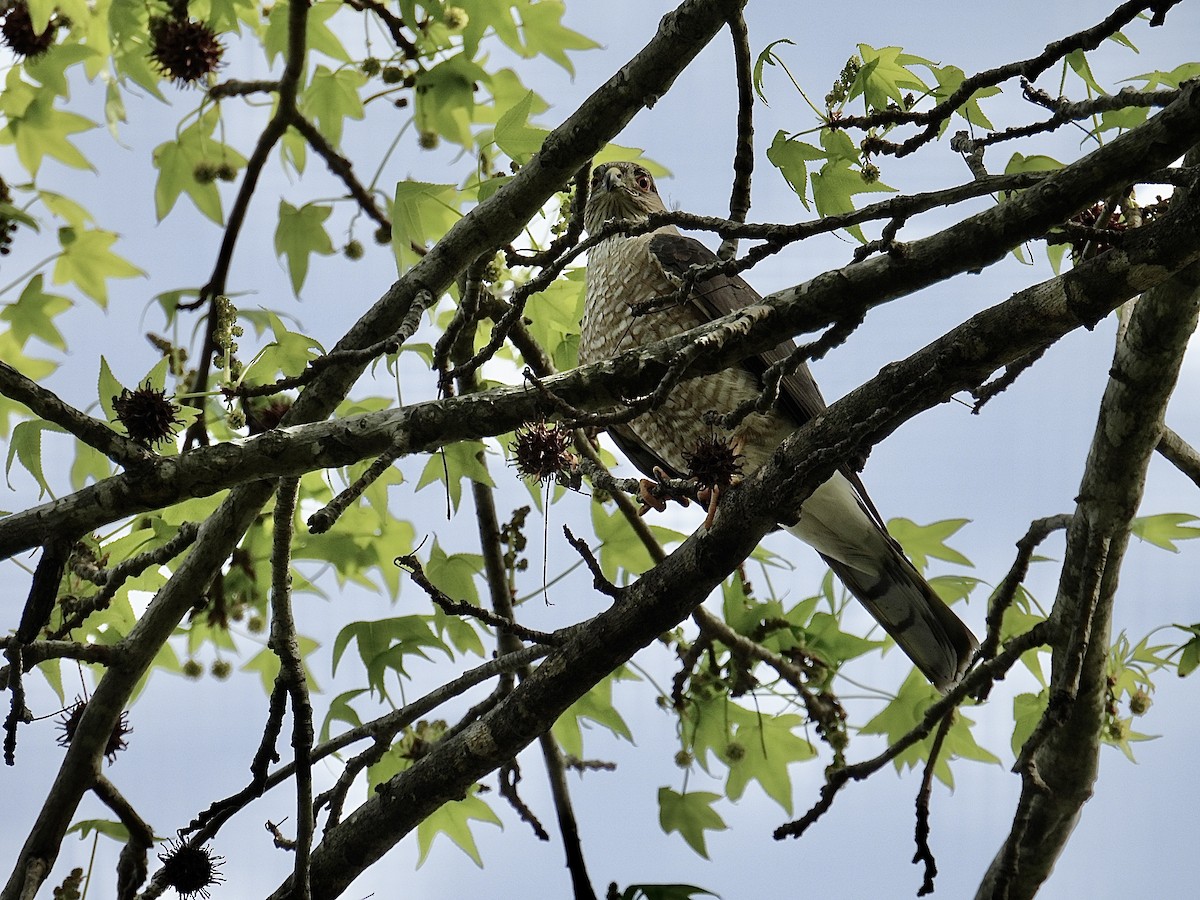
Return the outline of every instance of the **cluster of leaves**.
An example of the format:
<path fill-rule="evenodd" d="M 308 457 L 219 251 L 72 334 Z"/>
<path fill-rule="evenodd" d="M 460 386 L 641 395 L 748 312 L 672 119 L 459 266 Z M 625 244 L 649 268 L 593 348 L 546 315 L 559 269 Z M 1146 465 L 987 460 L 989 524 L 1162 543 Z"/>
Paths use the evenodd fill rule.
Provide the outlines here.
<path fill-rule="evenodd" d="M 374 133 L 393 138 L 358 197 L 279 203 L 273 246 L 296 296 L 303 292 L 315 259 L 342 253 L 351 263 L 365 254 L 360 221 L 369 217 L 372 241 L 386 246 L 405 271 L 474 204 L 492 195 L 541 145 L 547 131 L 531 122 L 549 106 L 512 68 L 489 67 L 488 40 L 525 59 L 540 55 L 573 72 L 568 53 L 597 45 L 562 24 L 563 4 L 554 0 L 459 0 L 459 5 L 401 0 L 398 15 L 367 3 L 371 38 L 356 47 L 346 41 L 359 4 L 317 0 L 308 11 L 306 39 L 310 58 L 295 98 L 296 112 L 313 130 L 288 129 L 279 143 L 279 160 L 289 175 L 306 176 L 313 154 L 347 162 L 352 128 L 371 114 Z M 8 71 L 0 103 L 0 144 L 11 145 L 23 175 L 0 182 L 0 241 L 15 251 L 36 232 L 56 235 L 50 254 L 6 289 L 20 293 L 0 311 L 0 357 L 32 380 L 45 380 L 60 363 L 27 355 L 32 337 L 61 354 L 68 348 L 59 321 L 81 297 L 106 307 L 113 282 L 145 274 L 91 211 L 40 183 L 45 159 L 82 170 L 93 165 L 73 141 L 100 124 L 68 108 L 69 86 L 80 77 L 104 84 L 104 124 L 119 134 L 131 94 L 188 101 L 172 136 L 152 150 L 157 219 L 180 215 L 181 197 L 223 235 L 230 195 L 251 165 L 255 147 L 227 139 L 228 106 L 273 89 L 247 84 L 176 95 L 180 82 L 215 83 L 220 48 L 241 40 L 261 50 L 263 65 L 276 71 L 289 60 L 288 0 L 263 8 L 249 0 L 208 0 L 181 19 L 176 3 L 9 1 L 3 34 L 37 39 Z M 663 700 L 678 716 L 680 788 L 659 788 L 660 825 L 706 856 L 706 834 L 725 827 L 716 803 L 739 800 L 752 783 L 792 813 L 791 764 L 818 759 L 823 751 L 778 673 L 714 639 L 687 665 L 686 688 Z M 209 310 L 225 395 L 198 381 L 197 351 L 164 338 L 161 358 L 129 387 L 118 382 L 107 359 L 99 358 L 95 405 L 115 430 L 168 456 L 181 450 L 163 431 L 203 422 L 207 441 L 223 443 L 275 424 L 287 401 L 245 401 L 235 415 L 222 415 L 236 389 L 300 375 L 325 349 L 275 311 L 239 309 L 224 295 Z M 840 123 L 857 100 L 868 114 L 936 105 L 963 84 L 964 71 L 891 48 L 861 45 L 819 108 L 816 143 L 780 130 L 766 153 L 806 207 L 824 217 L 849 212 L 863 193 L 893 191 L 881 181 L 875 148 L 891 125 L 868 133 L 857 143 Z M 365 703 L 390 705 L 409 680 L 416 660 L 487 658 L 490 629 L 439 610 L 348 623 L 333 639 L 330 678 L 344 677 L 354 648 L 362 681 L 330 700 L 319 739 L 363 724 Z M 209 654 L 214 677 L 229 676 L 227 656 L 249 655 L 242 667 L 271 691 L 281 663 L 260 637 L 269 616 L 271 530 L 265 515 L 253 525 L 174 642 L 161 648 L 156 667 L 198 677 Z M 848 663 L 888 643 L 842 630 L 847 599 L 828 576 L 818 592 L 793 603 L 769 588 L 762 599 L 737 576 L 724 585 L 723 620 L 735 633 L 802 668 L 813 691 L 829 693 Z M 406 475 L 392 467 L 372 481 L 327 534 L 310 534 L 298 513 L 292 550 L 294 589 L 321 594 L 314 572 L 328 565 L 339 580 L 396 598 L 402 577 L 390 560 L 415 551 L 417 526 L 393 515 L 388 494 Z M 130 633 L 141 601 L 164 582 L 159 567 L 146 568 L 109 592 L 79 565 L 68 569 L 47 632 L 82 644 L 111 646 Z M 1185 675 L 1200 662 L 1200 630 L 1181 648 L 1118 641 L 1112 652 L 1108 740 L 1126 752 L 1139 735 L 1128 724 L 1148 708 L 1153 672 L 1173 664 Z M 205 497 L 136 517 L 108 535 L 88 536 L 76 556 L 109 571 L 171 541 L 213 512 L 220 499 Z M 560 369 L 574 365 L 584 281 L 575 267 L 529 299 L 528 332 Z M 599 571 L 614 584 L 626 582 L 653 564 L 652 554 L 613 504 L 591 504 Z M 582 760 L 586 722 L 630 741 L 633 735 L 613 702 L 613 683 L 636 676 L 623 668 L 595 687 L 563 714 L 552 733 L 565 754 Z M 414 488 L 442 488 L 457 512 L 466 485 L 497 486 L 488 464 L 496 445 L 467 440 L 430 457 Z M 6 474 L 19 462 L 45 495 L 56 489 L 43 463 L 42 438 L 66 431 L 0 395 L 0 433 L 9 439 Z M 435 539 L 425 554 L 424 574 L 446 596 L 480 606 L 486 567 L 482 554 L 452 551 Z M 417 832 L 422 860 L 441 833 L 481 863 L 470 823 L 500 821 L 477 789 L 429 817 Z M 469 172 L 457 183 L 433 183 L 385 175 L 392 153 L 406 140 L 422 151 L 446 144 L 469 155 Z M 936 693 L 914 672 L 857 732 L 893 740 L 912 729 Z M 898 519 L 891 530 L 922 570 L 931 558 L 965 568 L 970 562 L 947 544 L 962 521 L 917 524 Z M 410 726 L 367 771 L 372 789 L 414 763 L 449 727 L 438 720 Z M 948 732 L 933 774 L 952 785 L 951 759 L 1000 760 L 974 740 L 969 717 L 959 714 Z M 365 462 L 335 474 L 309 473 L 300 480 L 301 508 L 321 507 L 369 468 Z M 68 483 L 75 490 L 113 474 L 114 463 L 93 447 L 77 441 Z M 201 394 L 200 404 L 151 408 L 155 430 L 130 426 L 128 399 L 146 391 L 163 400 L 171 387 L 180 395 Z M 1157 516 L 1139 521 L 1137 536 L 1161 546 L 1196 535 L 1188 517 Z M 1025 632 L 1045 616 L 1028 593 L 1020 589 L 1003 622 L 1002 639 Z M 1016 754 L 1046 705 L 1046 691 L 1015 698 L 1013 750 Z M 534 249 L 565 232 L 571 194 L 564 192 L 529 233 Z M 203 286 L 189 285 L 158 294 L 166 330 L 175 330 Z M 529 271 L 496 262 L 484 273 L 484 290 L 502 297 L 528 282 Z M 1101 114 L 1090 135 L 1095 139 L 1141 124 L 1145 106 Z M 987 86 L 954 111 L 972 128 L 994 130 L 981 104 L 1000 90 Z M 955 574 L 931 582 L 950 603 L 966 599 L 980 582 Z M 1060 165 L 1048 156 L 1013 153 L 1005 172 L 1042 171 Z M 765 101 L 765 69 L 786 66 L 775 41 L 758 58 L 754 84 Z M 1062 64 L 1091 91 L 1103 93 L 1079 51 Z M 1196 67 L 1135 78 L 1144 88 L 1179 85 Z M 387 408 L 395 396 L 344 401 L 339 416 Z M 932 738 L 896 756 L 897 768 L 929 761 Z M 60 664 L 53 660 L 38 667 L 62 700 L 67 695 Z M 817 733 L 840 758 L 848 738 L 831 722 Z M 454 319 L 460 297 L 454 292 L 433 316 L 440 332 Z M 680 659 L 689 658 L 698 640 L 681 630 L 670 641 Z M 1043 657 L 1031 650 L 1022 661 L 1044 687 Z M 721 793 L 688 788 L 700 773 L 722 783 Z M 683 540 L 679 533 L 653 525 L 649 531 L 665 545 Z M 435 352 L 428 343 L 403 347 L 428 364 Z M 523 361 L 506 345 L 495 358 L 514 367 Z M 301 636 L 300 657 L 311 658 L 319 643 Z M 239 356 L 243 323 L 251 332 L 249 356 Z M 605 158 L 638 156 L 637 150 L 613 146 Z M 473 347 L 489 336 L 480 325 Z M 307 671 L 314 687 L 325 675 Z"/>

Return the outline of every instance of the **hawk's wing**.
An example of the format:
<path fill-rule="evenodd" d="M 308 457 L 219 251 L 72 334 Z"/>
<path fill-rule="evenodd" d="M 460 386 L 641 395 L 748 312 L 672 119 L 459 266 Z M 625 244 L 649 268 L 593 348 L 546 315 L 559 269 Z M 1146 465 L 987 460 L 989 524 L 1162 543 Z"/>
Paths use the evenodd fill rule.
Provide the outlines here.
<path fill-rule="evenodd" d="M 696 283 L 689 299 L 710 321 L 762 301 L 761 295 L 742 278 L 718 272 Z M 649 243 L 650 253 L 671 282 L 680 284 L 692 266 L 706 266 L 719 261 L 717 255 L 696 239 L 675 234 L 655 234 Z M 827 406 L 806 362 L 782 379 L 777 407 L 794 419 L 798 427 L 824 411 Z M 744 359 L 742 365 L 760 377 L 768 367 L 788 357 L 796 348 L 796 342 L 790 339 L 763 353 Z M 843 465 L 842 472 L 852 484 L 869 513 L 887 533 L 882 518 L 867 494 L 857 472 Z M 628 452 L 624 441 L 617 441 L 623 451 Z"/>

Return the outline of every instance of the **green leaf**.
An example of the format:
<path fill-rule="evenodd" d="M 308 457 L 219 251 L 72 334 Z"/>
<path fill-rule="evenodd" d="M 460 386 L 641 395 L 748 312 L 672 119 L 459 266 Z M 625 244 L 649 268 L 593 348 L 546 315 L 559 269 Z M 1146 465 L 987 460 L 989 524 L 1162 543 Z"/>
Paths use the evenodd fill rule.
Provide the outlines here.
<path fill-rule="evenodd" d="M 1005 168 L 1005 174 L 1018 174 L 1022 173 L 1050 171 L 1062 168 L 1062 163 L 1049 156 L 1037 154 L 1026 156 L 1018 152 L 1014 152 Z"/>
<path fill-rule="evenodd" d="M 108 305 L 107 280 L 117 278 L 129 278 L 147 275 L 144 271 L 110 249 L 118 237 L 115 233 L 98 229 L 80 231 L 70 227 L 59 228 L 59 240 L 63 250 L 54 263 L 53 280 L 54 284 L 74 283 L 82 292 L 96 301 L 102 308 Z"/>
<path fill-rule="evenodd" d="M 886 47 L 877 49 L 860 42 L 858 49 L 863 62 L 848 93 L 848 100 L 862 95 L 868 111 L 886 109 L 890 101 L 903 108 L 905 104 L 905 94 L 910 91 L 928 92 L 930 87 L 908 67 L 920 65 L 932 71 L 933 63 L 926 59 L 906 53 L 899 47 Z"/>
<path fill-rule="evenodd" d="M 272 373 L 277 372 L 287 375 L 294 375 L 303 371 L 309 361 L 324 352 L 320 343 L 313 338 L 298 332 L 290 330 L 276 313 L 270 312 L 266 315 L 275 340 L 267 345 L 257 359 L 256 365 L 264 367 Z"/>
<path fill-rule="evenodd" d="M 20 78 L 21 66 L 14 66 L 9 71 L 5 89 L 0 95 L 0 111 L 8 121 L 0 132 L 0 145 L 15 144 L 18 159 L 31 176 L 36 175 L 43 160 L 48 156 L 70 167 L 78 169 L 93 169 L 92 165 L 68 139 L 72 135 L 97 127 L 96 123 L 80 115 L 54 108 L 56 93 L 49 88 L 37 89 Z"/>
<path fill-rule="evenodd" d="M 6 463 L 6 479 L 10 488 L 14 486 L 9 478 L 14 457 L 18 459 L 23 467 L 31 474 L 39 486 L 39 499 L 47 493 L 54 496 L 43 472 L 41 439 L 43 432 L 67 433 L 62 427 L 47 421 L 38 419 L 20 422 L 13 428 Z"/>
<path fill-rule="evenodd" d="M 298 209 L 282 199 L 279 206 L 278 222 L 274 239 L 276 255 L 286 257 L 288 270 L 294 294 L 299 295 L 307 274 L 310 254 L 331 255 L 336 251 L 323 224 L 332 212 L 332 207 L 307 204 Z"/>
<path fill-rule="evenodd" d="M 465 601 L 475 605 L 479 605 L 479 596 L 476 588 L 475 577 L 483 571 L 484 561 L 482 555 L 462 553 L 447 555 L 435 538 L 428 560 L 424 565 L 425 573 L 431 582 L 453 600 Z"/>
<path fill-rule="evenodd" d="M 833 666 L 857 657 L 883 646 L 885 642 L 880 640 L 870 640 L 840 630 L 840 618 L 826 612 L 815 612 L 805 631 L 805 646 L 810 649 L 821 659 Z"/>
<path fill-rule="evenodd" d="M 393 227 L 393 246 L 401 273 L 421 259 L 413 246 L 422 247 L 441 238 L 460 217 L 458 210 L 460 194 L 454 185 L 434 184 L 407 180 L 397 184 L 391 211 Z"/>
<path fill-rule="evenodd" d="M 308 49 L 319 52 L 339 62 L 350 62 L 350 56 L 328 23 L 329 19 L 343 8 L 341 0 L 318 0 L 311 5 L 306 18 L 306 44 Z M 277 0 L 269 9 L 267 26 L 262 35 L 262 44 L 268 63 L 273 62 L 276 56 L 285 56 L 288 44 L 289 0 Z"/>
<path fill-rule="evenodd" d="M 811 175 L 814 205 L 821 216 L 838 215 L 854 211 L 852 197 L 858 194 L 870 192 L 891 192 L 895 189 L 877 180 L 869 182 L 856 167 L 859 152 L 844 132 L 823 131 L 822 144 L 828 157 L 827 161 L 820 170 Z M 859 226 L 855 225 L 846 230 L 859 241 L 865 243 L 865 238 Z"/>
<path fill-rule="evenodd" d="M 331 725 L 335 722 L 344 722 L 351 728 L 355 728 L 363 724 L 356 710 L 351 706 L 351 701 L 362 694 L 367 693 L 366 689 L 354 689 L 337 695 L 331 701 L 320 731 L 319 741 L 323 743 L 329 739 L 331 734 Z"/>
<path fill-rule="evenodd" d="M 720 795 L 709 792 L 691 792 L 680 794 L 664 786 L 658 789 L 659 821 L 665 834 L 678 832 L 695 852 L 703 858 L 708 859 L 705 831 L 723 831 L 728 827 L 720 816 L 712 807 L 715 802 L 721 799 Z"/>
<path fill-rule="evenodd" d="M 62 672 L 62 660 L 57 657 L 39 662 L 35 668 L 40 672 L 56 695 L 60 703 L 65 704 L 65 693 Z"/>
<path fill-rule="evenodd" d="M 96 483 L 110 476 L 113 470 L 112 462 L 100 451 L 77 440 L 75 458 L 70 469 L 70 477 L 72 488 L 77 491 L 83 488 L 89 481 Z"/>
<path fill-rule="evenodd" d="M 128 843 L 130 836 L 127 828 L 121 823 L 117 821 L 92 819 L 76 822 L 67 830 L 67 834 L 78 833 L 82 841 L 92 834 L 102 835 L 123 844 Z"/>
<path fill-rule="evenodd" d="M 540 149 L 549 131 L 526 124 L 537 96 L 530 90 L 524 97 L 505 112 L 497 123 L 494 134 L 495 140 L 500 149 L 516 162 L 524 164 Z"/>
<path fill-rule="evenodd" d="M 1089 90 L 1099 95 L 1104 95 L 1108 93 L 1098 82 L 1093 75 L 1085 52 L 1081 49 L 1076 49 L 1067 54 L 1065 61 L 1075 73 L 1087 86 Z"/>
<path fill-rule="evenodd" d="M 562 25 L 561 21 L 566 5 L 560 0 L 523 0 L 517 3 L 525 37 L 524 55 L 528 57 L 538 53 L 552 60 L 573 76 L 575 70 L 567 55 L 567 50 L 585 50 L 599 48 L 600 44 L 589 38 Z"/>
<path fill-rule="evenodd" d="M 366 669 L 369 686 L 383 698 L 387 697 L 385 678 L 390 669 L 402 676 L 408 676 L 404 666 L 406 655 L 429 659 L 424 648 L 435 648 L 451 656 L 451 652 L 442 640 L 434 634 L 426 616 L 410 615 L 379 620 L 353 622 L 344 627 L 336 637 L 333 648 L 333 672 L 335 676 L 342 656 L 351 641 L 355 642 L 361 659 Z"/>
<path fill-rule="evenodd" d="M 457 510 L 461 501 L 463 478 L 491 487 L 496 486 L 480 456 L 485 451 L 481 441 L 463 441 L 447 445 L 438 453 L 432 454 L 426 464 L 416 487 L 417 492 L 436 482 L 444 483 L 449 494 L 453 509 Z"/>
<path fill-rule="evenodd" d="M 1142 91 L 1150 91 L 1162 86 L 1173 88 L 1179 88 L 1183 82 L 1200 76 L 1200 62 L 1189 62 L 1180 65 L 1169 72 L 1159 71 L 1150 72 L 1124 79 L 1125 82 L 1136 81 L 1143 81 Z"/>
<path fill-rule="evenodd" d="M 805 761 L 816 757 L 816 752 L 808 740 L 795 733 L 795 729 L 803 730 L 806 724 L 802 716 L 788 714 L 776 715 L 756 715 L 736 724 L 731 740 L 718 754 L 729 769 L 725 794 L 733 801 L 740 799 L 750 781 L 757 781 L 766 793 L 790 814 L 792 810 L 792 787 L 788 767 L 791 763 Z"/>
<path fill-rule="evenodd" d="M 964 525 L 969 524 L 969 519 L 951 519 L 935 522 L 922 526 L 906 518 L 902 517 L 888 520 L 888 532 L 899 542 L 918 569 L 922 571 L 928 568 L 928 558 L 932 557 L 967 567 L 972 567 L 970 560 L 946 544 L 944 540 L 956 534 Z"/>
<path fill-rule="evenodd" d="M 1133 535 L 1144 541 L 1175 553 L 1180 552 L 1175 541 L 1194 539 L 1200 537 L 1200 527 L 1186 524 L 1200 520 L 1197 516 L 1185 513 L 1166 513 L 1155 515 L 1135 518 L 1131 521 L 1130 530 Z"/>
<path fill-rule="evenodd" d="M 1048 703 L 1049 688 L 1038 694 L 1024 693 L 1015 696 L 1013 700 L 1013 710 L 1014 728 L 1011 738 L 1011 747 L 1014 757 L 1019 757 L 1021 749 L 1032 734 L 1045 711 Z"/>
<path fill-rule="evenodd" d="M 779 130 L 767 151 L 768 160 L 779 169 L 784 178 L 799 198 L 806 210 L 811 208 L 807 195 L 808 177 L 808 163 L 827 158 L 826 152 L 810 144 L 787 137 L 784 131 Z"/>
<path fill-rule="evenodd" d="M 62 351 L 68 349 L 65 340 L 53 322 L 54 318 L 73 306 L 72 302 L 64 296 L 46 293 L 43 289 L 44 277 L 41 272 L 32 277 L 17 300 L 0 309 L 0 320 L 9 322 L 12 334 L 22 349 L 30 337 L 36 337 L 50 346 Z"/>
<path fill-rule="evenodd" d="M 341 143 L 345 119 L 362 120 L 366 114 L 358 91 L 366 82 L 366 77 L 359 69 L 343 68 L 335 72 L 319 64 L 314 73 L 311 81 L 301 98 L 301 108 L 304 113 L 315 119 L 320 130 L 335 147 Z"/>
<path fill-rule="evenodd" d="M 464 147 L 472 147 L 474 142 L 470 126 L 474 119 L 475 107 L 475 84 L 488 81 L 488 73 L 464 54 L 458 54 L 430 68 L 417 73 L 414 86 L 414 115 L 419 133 L 436 134 Z"/>
<path fill-rule="evenodd" d="M 123 386 L 115 377 L 105 357 L 101 354 L 100 363 L 100 370 L 98 376 L 98 400 L 109 422 L 116 422 L 116 415 L 113 401 L 119 396 Z"/>
<path fill-rule="evenodd" d="M 615 735 L 633 743 L 632 733 L 612 702 L 612 687 L 614 680 L 633 677 L 621 668 L 595 685 L 565 711 L 551 729 L 565 754 L 581 758 L 585 755 L 580 720 L 589 720 L 607 729 Z"/>
<path fill-rule="evenodd" d="M 417 837 L 419 852 L 417 865 L 421 867 L 427 858 L 434 839 L 440 834 L 446 835 L 482 869 L 483 862 L 470 829 L 470 821 L 479 821 L 503 827 L 501 821 L 494 811 L 478 797 L 479 785 L 472 787 L 465 799 L 448 802 L 418 824 Z"/>
<path fill-rule="evenodd" d="M 766 46 L 756 59 L 753 69 L 752 78 L 754 90 L 760 101 L 765 105 L 769 105 L 763 89 L 763 74 L 765 65 L 783 65 L 782 61 L 774 51 L 775 47 L 780 44 L 786 44 L 794 46 L 795 42 L 786 38 L 775 40 Z"/>
<path fill-rule="evenodd" d="M 1191 639 L 1182 645 L 1180 657 L 1177 663 L 1177 674 L 1181 677 L 1187 677 L 1200 666 L 1200 624 L 1191 626 L 1177 625 L 1173 626 L 1192 635 Z"/>
<path fill-rule="evenodd" d="M 593 528 L 597 539 L 601 542 L 598 555 L 602 570 L 607 578 L 615 583 L 627 581 L 629 576 L 637 575 L 653 566 L 653 561 L 641 540 L 625 519 L 623 514 L 614 507 L 611 515 L 601 503 L 592 502 L 591 507 Z M 678 532 L 658 526 L 651 526 L 651 531 L 663 545 L 680 543 L 686 536 Z"/>
<path fill-rule="evenodd" d="M 201 213 L 219 226 L 224 223 L 222 206 L 216 175 L 218 167 L 227 167 L 234 173 L 247 165 L 247 159 L 231 147 L 212 137 L 221 120 L 218 108 L 212 107 L 174 139 L 158 145 L 153 152 L 153 164 L 159 172 L 155 187 L 155 211 L 160 222 L 173 210 L 180 195 L 185 193 Z M 198 178 L 197 173 L 206 171 L 206 176 Z"/>
<path fill-rule="evenodd" d="M 77 43 L 55 43 L 44 52 L 33 58 L 26 58 L 23 63 L 25 72 L 59 96 L 65 98 L 69 96 L 69 89 L 66 70 L 84 60 L 102 55 L 94 48 Z"/>
<path fill-rule="evenodd" d="M 240 667 L 241 671 L 258 672 L 265 694 L 270 695 L 280 668 L 278 656 L 270 649 L 265 648 Z M 302 661 L 321 646 L 318 642 L 301 634 L 298 639 L 300 656 Z M 317 683 L 305 661 L 303 667 L 310 692 L 318 692 Z"/>
<path fill-rule="evenodd" d="M 906 734 L 922 720 L 927 708 L 941 696 L 914 668 L 894 699 L 861 729 L 862 734 L 883 734 L 890 745 Z M 956 757 L 998 764 L 999 758 L 976 743 L 971 731 L 972 721 L 966 717 L 961 708 L 954 713 L 953 722 L 946 736 L 942 751 L 934 767 L 934 775 L 951 789 L 954 783 L 949 761 Z M 927 761 L 934 738 L 932 734 L 901 752 L 893 761 L 898 772 L 905 767 L 913 768 Z"/>
<path fill-rule="evenodd" d="M 981 109 L 979 101 L 1001 93 L 1001 88 L 994 86 L 977 89 L 955 112 L 971 124 L 989 130 L 994 130 L 994 126 Z M 955 92 L 966 78 L 964 71 L 956 66 L 948 65 L 933 69 L 938 83 L 933 95 L 938 102 L 945 100 Z"/>

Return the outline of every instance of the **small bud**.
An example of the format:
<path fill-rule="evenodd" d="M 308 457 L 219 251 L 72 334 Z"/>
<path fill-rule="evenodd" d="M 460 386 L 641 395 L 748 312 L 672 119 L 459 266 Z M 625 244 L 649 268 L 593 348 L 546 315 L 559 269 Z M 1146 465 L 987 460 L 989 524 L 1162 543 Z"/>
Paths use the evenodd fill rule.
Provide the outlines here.
<path fill-rule="evenodd" d="M 1139 689 L 1129 697 L 1129 709 L 1131 713 L 1136 716 L 1144 715 L 1149 709 L 1153 702 L 1148 693 L 1143 689 Z"/>
<path fill-rule="evenodd" d="M 362 243 L 357 240 L 351 240 L 344 246 L 343 251 L 344 256 L 348 259 L 355 261 L 362 259 L 364 254 L 364 249 Z"/>

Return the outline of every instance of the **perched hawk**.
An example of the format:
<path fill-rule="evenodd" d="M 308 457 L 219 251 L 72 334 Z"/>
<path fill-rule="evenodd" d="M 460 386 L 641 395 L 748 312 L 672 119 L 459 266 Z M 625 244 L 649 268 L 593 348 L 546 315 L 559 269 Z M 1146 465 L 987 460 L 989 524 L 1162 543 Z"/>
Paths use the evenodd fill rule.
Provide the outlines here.
<path fill-rule="evenodd" d="M 782 523 L 787 530 L 817 550 L 843 582 L 935 686 L 944 691 L 961 676 L 978 645 L 971 632 L 933 591 L 890 535 L 856 474 L 846 469 L 835 474 L 805 501 L 795 522 Z M 612 235 L 589 251 L 585 308 L 579 352 L 580 363 L 590 363 L 690 329 L 761 299 L 743 279 L 717 274 L 697 283 L 688 300 L 634 318 L 630 307 L 675 292 L 691 267 L 716 262 L 715 253 L 668 225 L 644 236 Z M 762 392 L 761 372 L 796 346 L 790 340 L 736 368 L 679 384 L 660 407 L 610 431 L 620 448 L 639 469 L 652 476 L 655 466 L 676 478 L 690 471 L 686 459 L 711 432 L 705 412 L 726 413 Z M 730 437 L 743 455 L 743 472 L 750 473 L 764 464 L 784 438 L 827 407 L 806 365 L 784 380 L 775 410 L 747 417 Z M 606 220 L 642 221 L 664 207 L 649 171 L 633 162 L 600 164 L 593 172 L 585 218 L 587 231 L 594 234 Z"/>

